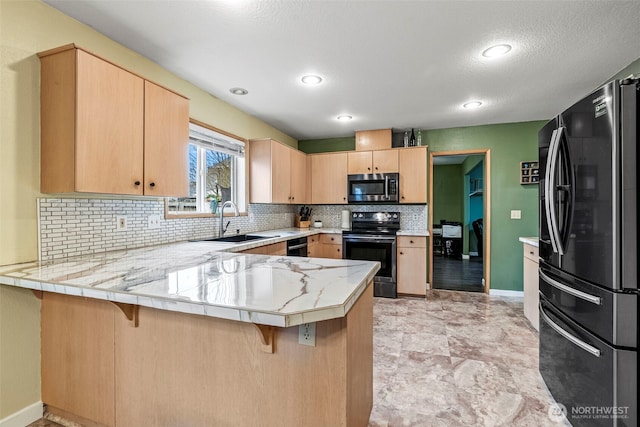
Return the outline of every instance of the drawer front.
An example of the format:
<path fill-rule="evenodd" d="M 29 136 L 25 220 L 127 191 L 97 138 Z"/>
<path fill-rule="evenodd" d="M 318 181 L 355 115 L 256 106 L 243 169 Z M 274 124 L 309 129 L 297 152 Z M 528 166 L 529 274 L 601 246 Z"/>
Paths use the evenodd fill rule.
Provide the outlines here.
<path fill-rule="evenodd" d="M 426 248 L 427 244 L 427 238 L 423 236 L 398 236 L 397 241 L 398 247 L 406 247 L 404 248 L 417 247 Z"/>
<path fill-rule="evenodd" d="M 312 244 L 313 243 L 319 243 L 320 241 L 320 235 L 313 235 L 307 237 L 308 241 L 308 245 Z"/>
<path fill-rule="evenodd" d="M 320 237 L 320 241 L 321 243 L 330 244 L 342 244 L 342 235 L 338 234 L 321 234 Z"/>
<path fill-rule="evenodd" d="M 524 257 L 530 259 L 536 263 L 539 263 L 539 256 L 538 247 L 533 246 L 528 244 L 524 244 L 523 247 L 523 253 Z"/>

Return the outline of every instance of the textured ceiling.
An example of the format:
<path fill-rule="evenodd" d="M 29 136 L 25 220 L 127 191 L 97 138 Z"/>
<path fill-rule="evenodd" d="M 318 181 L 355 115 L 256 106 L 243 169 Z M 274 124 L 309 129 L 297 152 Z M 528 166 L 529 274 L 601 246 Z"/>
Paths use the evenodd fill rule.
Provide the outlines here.
<path fill-rule="evenodd" d="M 386 128 L 401 130 L 412 127 L 428 129 L 548 119 L 588 93 L 640 56 L 640 1 L 343 1 L 167 0 L 161 1 L 105 0 L 45 0 L 49 4 L 159 64 L 202 89 L 300 140 L 354 135 L 355 130 Z M 510 55 L 492 60 L 480 56 L 484 49 L 500 42 L 514 45 Z M 298 81 L 304 73 L 318 73 L 325 78 L 323 85 L 307 88 Z M 461 103 L 478 99 L 485 104 L 478 110 L 462 110 Z M 231 95 L 229 88 L 244 87 L 250 92 L 244 96 Z M 335 121 L 339 114 L 350 114 L 355 119 L 346 123 Z"/>

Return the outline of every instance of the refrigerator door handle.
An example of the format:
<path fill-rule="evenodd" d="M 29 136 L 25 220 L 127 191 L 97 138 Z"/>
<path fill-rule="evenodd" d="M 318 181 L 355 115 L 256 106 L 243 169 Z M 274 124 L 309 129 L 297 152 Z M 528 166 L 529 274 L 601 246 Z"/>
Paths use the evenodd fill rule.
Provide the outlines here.
<path fill-rule="evenodd" d="M 545 212 L 552 249 L 554 253 L 558 253 L 558 248 L 556 241 L 557 226 L 553 210 L 553 205 L 555 201 L 552 178 L 555 173 L 555 160 L 557 153 L 557 142 L 559 129 L 555 129 L 551 135 L 548 158 L 545 173 L 545 186 L 544 190 L 545 196 Z"/>
<path fill-rule="evenodd" d="M 591 303 L 597 305 L 601 305 L 601 298 L 575 289 L 561 283 L 549 277 L 545 274 L 539 268 L 539 275 L 542 280 L 552 286 L 566 293 Z"/>
<path fill-rule="evenodd" d="M 571 334 L 562 328 L 550 319 L 546 314 L 541 304 L 539 306 L 539 311 L 542 319 L 546 323 L 559 334 L 566 339 L 580 348 L 596 357 L 600 357 L 601 351 L 595 347 L 588 344 L 576 337 Z"/>
<path fill-rule="evenodd" d="M 555 144 L 552 140 L 553 147 L 550 147 L 551 155 L 550 179 L 548 182 L 548 187 L 550 192 L 547 196 L 549 199 L 551 223 L 551 228 L 553 231 L 552 236 L 552 240 L 555 240 L 555 244 L 556 252 L 561 255 L 564 255 L 558 224 L 558 213 L 555 208 L 556 200 L 556 181 L 558 160 L 562 135 L 564 128 L 560 127 L 556 135 Z"/>

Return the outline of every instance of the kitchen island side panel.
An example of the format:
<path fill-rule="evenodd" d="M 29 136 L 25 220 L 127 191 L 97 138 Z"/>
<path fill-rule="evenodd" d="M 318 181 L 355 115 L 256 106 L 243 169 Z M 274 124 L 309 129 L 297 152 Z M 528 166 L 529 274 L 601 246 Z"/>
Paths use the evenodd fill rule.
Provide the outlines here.
<path fill-rule="evenodd" d="M 107 330 L 99 332 L 112 341 L 113 373 L 116 393 L 96 394 L 96 385 L 59 376 L 51 380 L 43 378 L 43 389 L 48 389 L 51 396 L 65 394 L 70 387 L 77 388 L 72 401 L 56 401 L 56 408 L 105 425 L 122 427 L 146 425 L 205 425 L 228 426 L 244 425 L 281 426 L 367 426 L 372 405 L 372 283 L 345 317 L 316 323 L 316 347 L 298 344 L 298 327 L 277 328 L 272 353 L 264 352 L 258 329 L 254 324 L 149 308 L 139 306 L 137 327 L 107 301 L 90 301 L 115 314 L 115 324 L 111 320 L 111 336 Z M 111 423 L 98 413 L 75 413 L 73 409 L 85 405 L 84 400 L 96 400 L 97 396 L 115 409 L 115 422 Z M 90 341 L 74 339 L 78 359 L 73 361 L 99 369 L 104 361 L 89 351 Z M 70 296 L 56 295 L 64 303 L 56 305 L 56 311 L 66 312 L 65 303 L 71 306 L 84 304 L 89 299 Z M 64 348 L 52 346 L 43 355 L 43 366 L 50 360 L 64 360 Z M 57 331 L 70 327 L 69 322 L 80 323 L 86 321 L 76 314 L 73 319 L 63 316 L 56 317 Z M 80 310 L 86 317 L 91 315 L 85 310 Z M 88 356 L 82 360 L 84 351 Z"/>

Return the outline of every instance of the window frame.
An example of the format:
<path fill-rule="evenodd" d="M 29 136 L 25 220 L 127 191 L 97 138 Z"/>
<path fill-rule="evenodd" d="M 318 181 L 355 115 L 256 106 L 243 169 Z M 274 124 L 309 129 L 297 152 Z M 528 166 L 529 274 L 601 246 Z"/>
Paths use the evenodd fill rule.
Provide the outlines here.
<path fill-rule="evenodd" d="M 248 140 L 231 133 L 191 118 L 189 122 L 222 135 L 244 143 L 244 192 L 238 189 L 238 178 L 236 173 L 232 174 L 231 181 L 232 195 L 232 199 L 244 198 L 244 202 L 239 208 L 241 216 L 246 216 L 249 202 L 249 168 L 248 164 L 250 155 L 249 150 L 250 145 Z M 164 197 L 164 205 L 165 219 L 204 218 L 220 217 L 219 213 L 201 212 L 182 212 L 169 210 L 169 197 Z M 198 173 L 197 182 L 197 193 L 205 183 L 206 177 L 203 173 Z M 198 155 L 197 161 L 203 163 L 198 166 L 199 171 L 205 170 L 206 162 L 206 156 Z M 237 171 L 237 157 L 232 155 L 232 168 Z M 198 205 L 202 203 L 197 196 L 196 201 L 196 209 L 200 209 L 203 207 Z M 232 210 L 226 210 L 223 216 L 233 216 Z M 199 151 L 201 148 L 196 145 Z"/>

